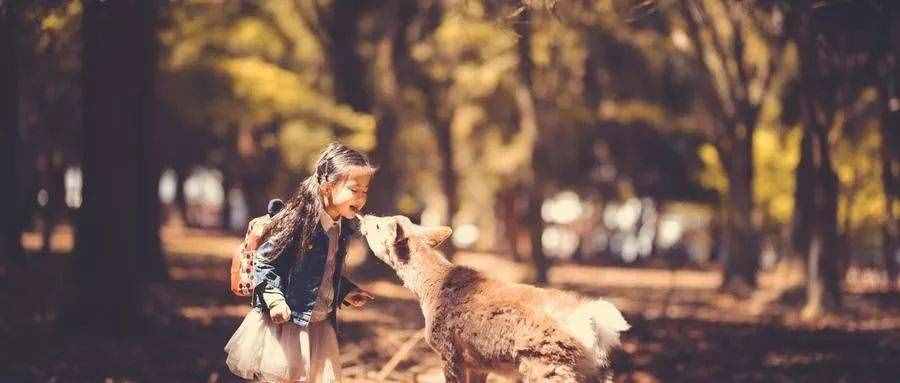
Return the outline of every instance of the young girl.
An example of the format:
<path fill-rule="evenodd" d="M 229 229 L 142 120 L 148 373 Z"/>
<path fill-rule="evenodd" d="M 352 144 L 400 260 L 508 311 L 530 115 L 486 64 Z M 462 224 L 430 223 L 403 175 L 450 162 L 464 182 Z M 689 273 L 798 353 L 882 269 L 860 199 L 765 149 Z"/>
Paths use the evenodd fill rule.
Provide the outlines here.
<path fill-rule="evenodd" d="M 373 297 L 340 275 L 351 230 L 343 219 L 353 219 L 365 204 L 370 180 L 376 169 L 363 154 L 339 144 L 331 144 L 320 154 L 314 173 L 302 182 L 296 193 L 274 217 L 262 237 L 267 239 L 257 250 L 254 272 L 256 284 L 252 298 L 252 309 L 226 345 L 226 363 L 235 375 L 264 382 L 340 382 L 340 364 L 336 334 L 336 310 L 341 302 L 360 308 Z"/>

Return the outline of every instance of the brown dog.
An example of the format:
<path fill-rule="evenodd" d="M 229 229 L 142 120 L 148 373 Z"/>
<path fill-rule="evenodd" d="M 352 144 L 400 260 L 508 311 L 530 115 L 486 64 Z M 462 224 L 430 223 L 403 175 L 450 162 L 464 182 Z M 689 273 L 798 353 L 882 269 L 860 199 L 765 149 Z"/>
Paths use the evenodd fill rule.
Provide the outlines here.
<path fill-rule="evenodd" d="M 619 344 L 619 333 L 630 328 L 620 312 L 610 303 L 603 300 L 588 300 L 566 292 L 492 280 L 472 269 L 454 265 L 433 249 L 451 235 L 450 227 L 423 227 L 402 216 L 386 217 L 365 216 L 361 218 L 361 230 L 374 254 L 394 269 L 401 280 L 418 297 L 425 320 L 428 344 L 442 357 L 446 382 L 484 382 L 488 372 L 520 377 L 526 382 L 598 382 L 611 380 L 609 350 Z"/>

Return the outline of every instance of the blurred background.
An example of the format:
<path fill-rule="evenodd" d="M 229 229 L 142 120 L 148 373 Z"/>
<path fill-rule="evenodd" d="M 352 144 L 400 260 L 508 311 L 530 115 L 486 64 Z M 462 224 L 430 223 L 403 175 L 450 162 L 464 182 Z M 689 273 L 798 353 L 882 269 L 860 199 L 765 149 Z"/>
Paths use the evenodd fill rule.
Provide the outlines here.
<path fill-rule="evenodd" d="M 614 301 L 634 327 L 625 337 L 617 381 L 894 381 L 900 374 L 900 299 L 897 288 L 900 250 L 900 4 L 889 0 L 580 0 L 395 0 L 373 1 L 308 0 L 30 1 L 0 0 L 0 121 L 2 125 L 0 271 L 0 381 L 211 382 L 236 381 L 224 365 L 223 346 L 249 307 L 226 289 L 228 266 L 250 219 L 263 214 L 268 198 L 289 198 L 325 144 L 336 140 L 368 153 L 380 168 L 370 190 L 369 213 L 406 215 L 426 225 L 452 225 L 454 238 L 443 249 L 448 257 L 500 279 L 548 285 Z M 366 309 L 341 312 L 344 376 L 347 381 L 442 381 L 438 359 L 416 335 L 424 323 L 412 295 L 358 241 L 350 254 L 351 277 L 377 295 Z"/>

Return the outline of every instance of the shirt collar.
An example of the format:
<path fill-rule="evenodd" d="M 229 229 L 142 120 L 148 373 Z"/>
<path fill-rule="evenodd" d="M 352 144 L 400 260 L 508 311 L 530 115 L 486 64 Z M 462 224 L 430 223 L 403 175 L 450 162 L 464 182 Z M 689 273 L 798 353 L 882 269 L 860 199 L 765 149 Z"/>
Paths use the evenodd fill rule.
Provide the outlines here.
<path fill-rule="evenodd" d="M 341 219 L 339 217 L 336 221 L 329 216 L 324 210 L 321 210 L 319 215 L 320 223 L 325 231 L 327 232 L 336 226 L 340 230 Z"/>

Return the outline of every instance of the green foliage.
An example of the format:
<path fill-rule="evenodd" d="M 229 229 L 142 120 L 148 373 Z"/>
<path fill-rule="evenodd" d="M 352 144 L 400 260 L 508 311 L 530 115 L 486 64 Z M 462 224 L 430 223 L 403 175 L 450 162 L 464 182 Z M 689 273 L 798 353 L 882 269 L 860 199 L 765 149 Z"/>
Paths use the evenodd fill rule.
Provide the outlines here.
<path fill-rule="evenodd" d="M 370 150 L 373 144 L 374 118 L 335 102 L 329 88 L 330 81 L 323 79 L 324 54 L 312 32 L 301 21 L 294 1 L 282 0 L 247 6 L 232 3 L 218 5 L 203 1 L 189 1 L 170 6 L 169 27 L 161 32 L 164 55 L 162 83 L 167 85 L 162 95 L 166 104 L 177 114 L 175 118 L 195 129 L 207 129 L 222 137 L 219 142 L 234 142 L 238 127 L 262 128 L 274 124 L 280 127 L 277 136 L 277 145 L 265 145 L 258 139 L 249 153 L 276 149 L 280 153 L 286 170 L 303 173 L 311 164 L 314 155 L 327 142 L 339 138 L 362 150 Z"/>
<path fill-rule="evenodd" d="M 397 99 L 376 101 L 396 103 L 398 181 L 404 194 L 399 200 L 403 211 L 419 211 L 441 201 L 441 168 L 435 126 L 450 126 L 454 167 L 459 179 L 460 220 L 490 226 L 498 192 L 513 185 L 534 182 L 534 169 L 542 172 L 541 187 L 572 190 L 612 198 L 638 194 L 665 199 L 707 200 L 709 190 L 724 195 L 729 187 L 722 163 L 721 135 L 736 132 L 740 115 L 734 107 L 742 99 L 758 113 L 753 141 L 754 200 L 766 223 L 783 228 L 791 219 L 802 110 L 799 95 L 797 47 L 777 22 L 790 7 L 744 4 L 739 8 L 725 1 L 645 2 L 603 0 L 583 3 L 548 1 L 481 1 L 416 3 L 407 24 L 400 25 L 383 10 L 364 8 L 357 48 L 366 71 L 360 88 L 379 96 L 385 71 L 397 71 Z M 314 0 L 277 0 L 262 2 L 190 0 L 166 3 L 159 32 L 160 71 L 157 84 L 166 155 L 166 165 L 211 165 L 237 177 L 247 176 L 241 187 L 258 187 L 268 194 L 279 194 L 307 172 L 318 150 L 329 141 L 340 140 L 365 151 L 374 149 L 378 111 L 358 111 L 336 100 L 327 26 L 334 2 Z M 25 5 L 21 61 L 24 122 L 37 137 L 53 137 L 55 156 L 77 163 L 80 91 L 80 1 Z M 839 222 L 858 232 L 874 231 L 884 220 L 885 203 L 880 178 L 880 94 L 863 86 L 857 101 L 837 114 L 831 137 L 836 170 L 843 186 Z M 388 42 L 408 48 L 411 63 L 375 63 L 376 52 Z M 531 70 L 527 87 L 519 50 L 522 37 L 515 31 L 526 13 L 531 44 L 526 47 Z M 531 97 L 538 123 L 536 127 L 523 123 L 524 95 Z M 705 18 L 693 19 L 683 6 L 696 4 Z M 386 38 L 393 30 L 406 31 L 406 41 Z M 437 20 L 430 20 L 431 7 L 440 7 Z M 536 145 L 542 149 L 540 158 L 534 158 Z"/>

